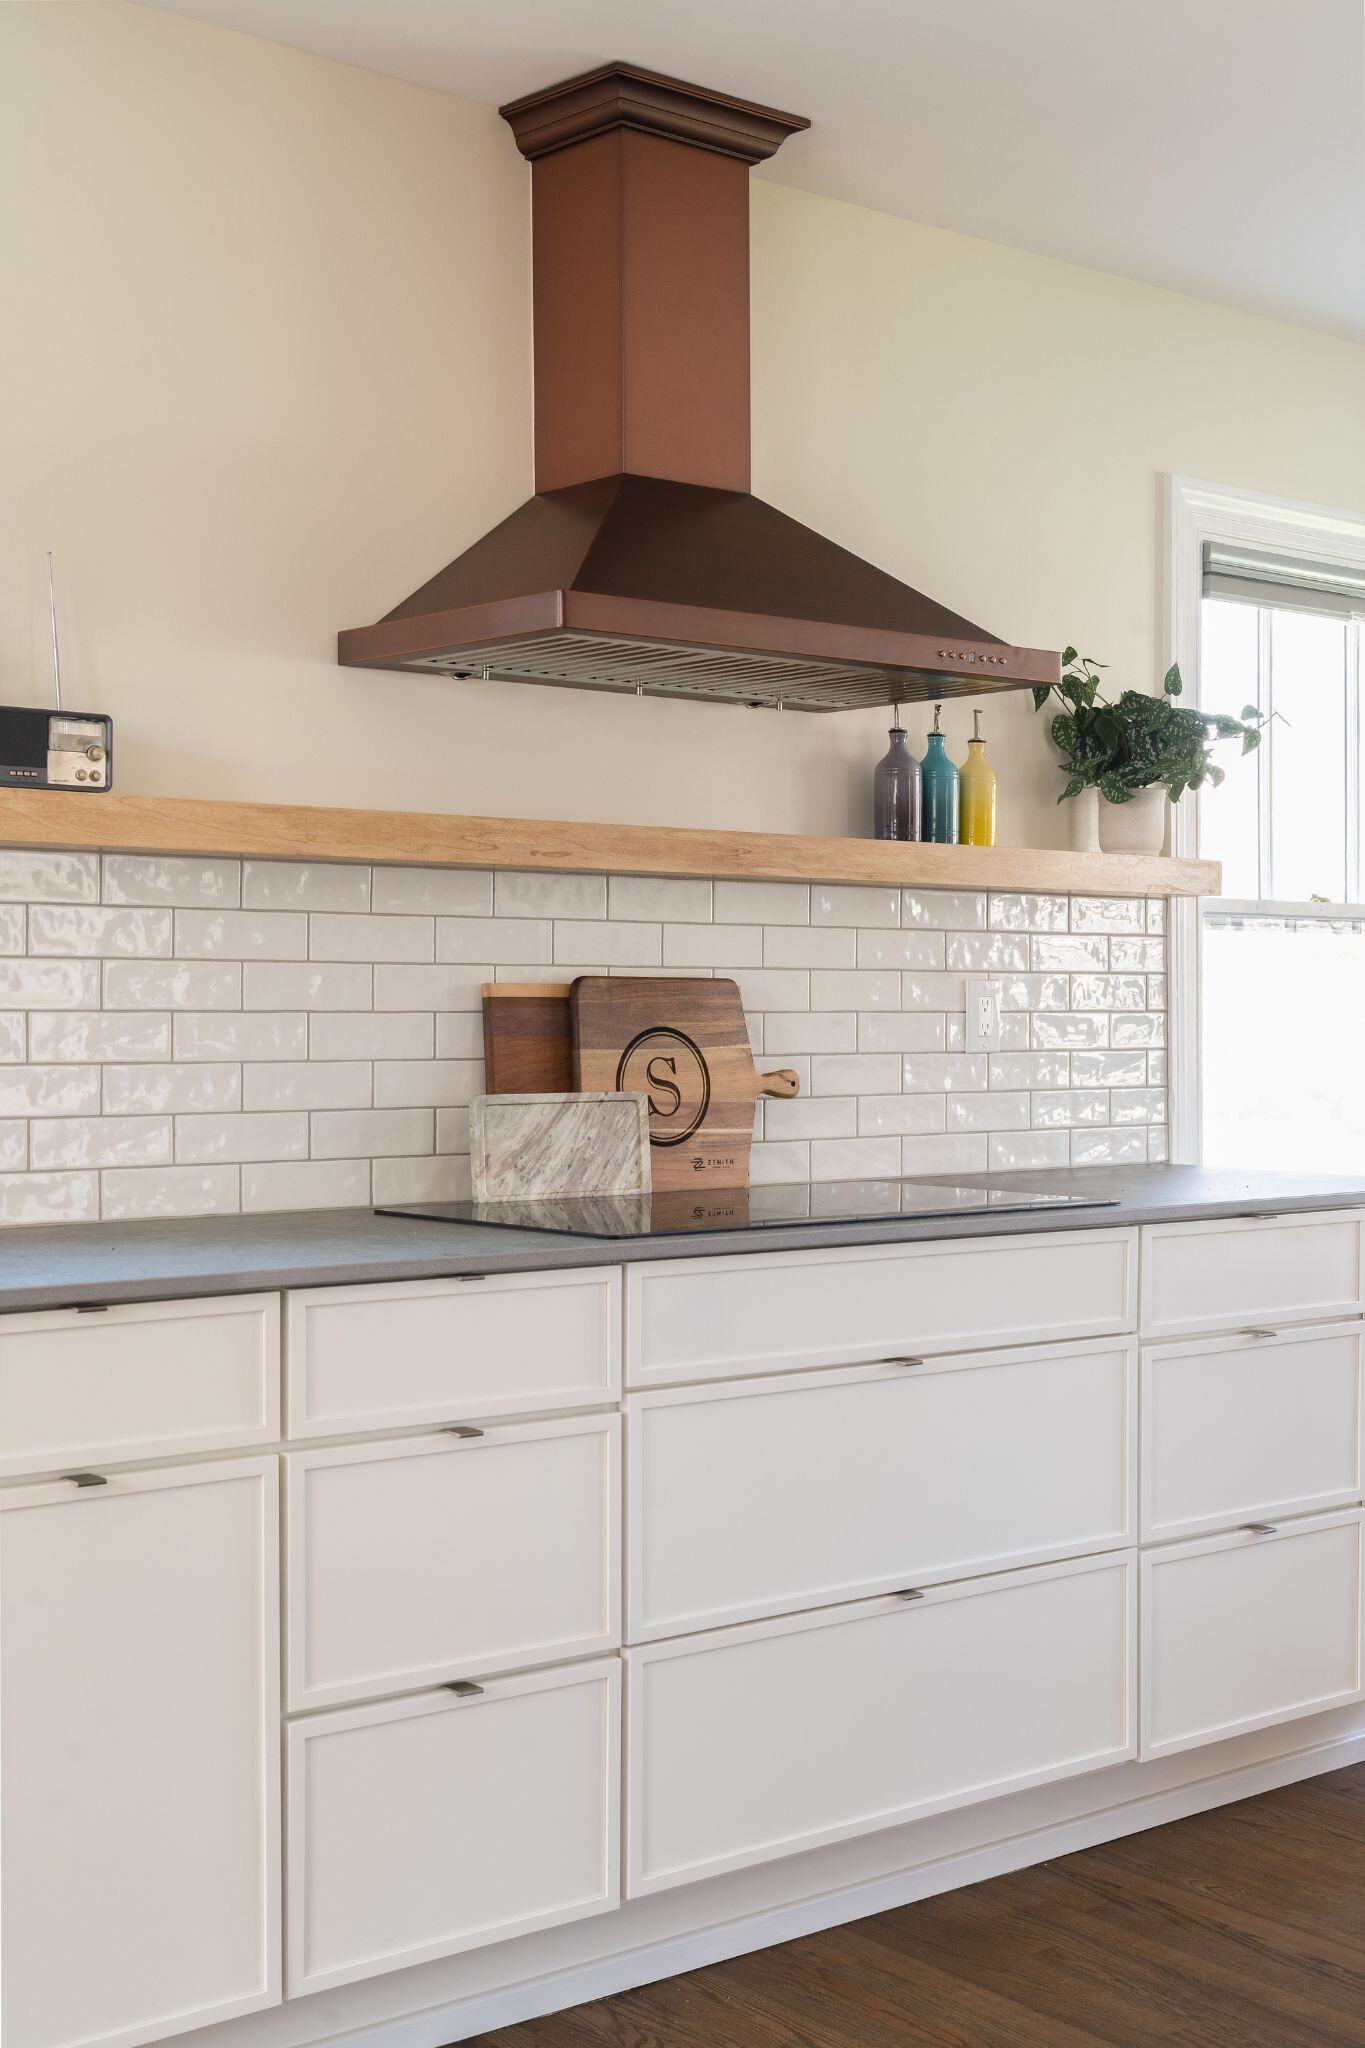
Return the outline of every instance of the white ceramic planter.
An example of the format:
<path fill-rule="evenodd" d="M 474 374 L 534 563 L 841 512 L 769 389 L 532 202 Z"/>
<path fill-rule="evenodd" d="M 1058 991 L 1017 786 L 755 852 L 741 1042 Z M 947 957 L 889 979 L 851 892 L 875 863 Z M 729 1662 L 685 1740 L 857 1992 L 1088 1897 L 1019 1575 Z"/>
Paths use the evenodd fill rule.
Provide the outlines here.
<path fill-rule="evenodd" d="M 1099 835 L 1101 848 L 1106 852 L 1153 855 L 1162 853 L 1165 840 L 1167 799 L 1163 788 L 1155 787 L 1140 792 L 1124 804 L 1116 805 L 1101 796 L 1099 802 Z"/>
<path fill-rule="evenodd" d="M 1078 792 L 1069 802 L 1071 822 L 1071 849 L 1080 852 L 1094 852 L 1102 850 L 1099 829 L 1099 791 L 1093 787 L 1087 787 Z"/>

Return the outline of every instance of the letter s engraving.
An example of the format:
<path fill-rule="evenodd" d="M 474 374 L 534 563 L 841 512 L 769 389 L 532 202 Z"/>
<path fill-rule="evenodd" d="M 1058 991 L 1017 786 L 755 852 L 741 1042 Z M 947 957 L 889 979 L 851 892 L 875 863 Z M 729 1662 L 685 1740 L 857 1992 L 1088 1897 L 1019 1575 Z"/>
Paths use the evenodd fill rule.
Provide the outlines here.
<path fill-rule="evenodd" d="M 649 1106 L 651 1114 L 666 1118 L 676 1114 L 681 1105 L 682 1098 L 681 1091 L 674 1080 L 666 1077 L 677 1072 L 677 1060 L 671 1055 L 656 1054 L 646 1064 L 646 1077 L 650 1087 Z M 664 1104 L 656 1101 L 653 1092 L 655 1088 L 672 1098 Z M 656 1068 L 667 1068 L 667 1074 L 656 1073 Z"/>

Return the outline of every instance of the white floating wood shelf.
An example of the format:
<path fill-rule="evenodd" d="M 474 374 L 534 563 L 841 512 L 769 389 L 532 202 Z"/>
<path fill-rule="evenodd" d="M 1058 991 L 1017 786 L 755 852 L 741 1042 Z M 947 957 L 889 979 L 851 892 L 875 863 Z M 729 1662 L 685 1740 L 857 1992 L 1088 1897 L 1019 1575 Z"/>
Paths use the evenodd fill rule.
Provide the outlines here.
<path fill-rule="evenodd" d="M 467 867 L 756 879 L 1126 896 L 1213 896 L 1220 890 L 1220 866 L 1213 861 L 1008 847 L 983 848 L 686 828 L 597 824 L 297 806 L 121 794 L 90 796 L 0 791 L 0 846 Z"/>

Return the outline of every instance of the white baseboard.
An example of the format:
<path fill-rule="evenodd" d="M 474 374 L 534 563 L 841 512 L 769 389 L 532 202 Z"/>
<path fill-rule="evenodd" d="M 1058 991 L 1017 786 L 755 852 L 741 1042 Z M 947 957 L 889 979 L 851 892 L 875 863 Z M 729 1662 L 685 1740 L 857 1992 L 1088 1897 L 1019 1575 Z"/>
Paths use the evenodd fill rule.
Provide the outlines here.
<path fill-rule="evenodd" d="M 1072 1820 L 1033 1829 L 977 1849 L 931 1861 L 908 1870 L 623 1951 L 511 1985 L 332 2037 L 350 2048 L 442 2048 L 494 2030 L 602 1998 L 1065 1855 L 1365 1760 L 1365 1732 L 1356 1732 L 1302 1750 L 1214 1774 L 1163 1792 L 1153 1792 Z"/>

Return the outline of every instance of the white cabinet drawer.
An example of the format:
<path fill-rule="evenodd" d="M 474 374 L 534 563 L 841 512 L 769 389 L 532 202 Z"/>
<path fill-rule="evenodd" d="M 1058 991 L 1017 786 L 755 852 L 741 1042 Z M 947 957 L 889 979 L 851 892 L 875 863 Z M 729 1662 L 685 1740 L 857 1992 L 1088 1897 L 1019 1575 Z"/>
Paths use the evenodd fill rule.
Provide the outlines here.
<path fill-rule="evenodd" d="M 1152 1758 L 1353 1702 L 1361 1693 L 1361 1512 L 1356 1511 L 1281 1525 L 1274 1533 L 1237 1532 L 1148 1553 L 1143 1557 L 1141 1755 Z"/>
<path fill-rule="evenodd" d="M 389 1703 L 310 1717 L 288 1729 L 287 1991 L 294 1997 L 602 1912 L 619 1903 L 619 1661 L 613 1659 L 492 1683 L 474 1697 L 439 1691 Z"/>
<path fill-rule="evenodd" d="M 287 1695 L 291 1711 L 601 1651 L 619 1643 L 619 1417 L 610 1415 L 289 1453 L 286 1457 Z"/>
<path fill-rule="evenodd" d="M 510 1415 L 611 1402 L 620 1386 L 620 1269 L 608 1267 L 292 1292 L 287 1296 L 288 1434 L 292 1437 L 360 1433 L 469 1416 Z"/>
<path fill-rule="evenodd" d="M 1142 1357 L 1142 1540 L 1180 1538 L 1260 1517 L 1306 1513 L 1360 1500 L 1362 1492 L 1362 1344 L 1365 1328 L 1360 1322 L 1174 1343 L 1145 1350 Z"/>
<path fill-rule="evenodd" d="M 1151 1336 L 1356 1314 L 1362 1306 L 1362 1224 L 1365 1212 L 1350 1209 L 1150 1226 L 1143 1230 L 1141 1322 L 1144 1334 Z"/>
<path fill-rule="evenodd" d="M 1130 1341 L 971 1355 L 912 1368 L 866 1367 L 631 1395 L 628 1407 L 630 1641 L 642 1641 L 917 1584 L 1128 1544 L 1135 1540 L 1135 1368 Z"/>
<path fill-rule="evenodd" d="M 651 1892 L 1117 1762 L 1133 1755 L 1134 1571 L 1132 1552 L 927 1590 L 914 1602 L 890 1598 L 628 1651 L 628 1895 Z"/>
<path fill-rule="evenodd" d="M 77 1464 L 116 1463 L 275 1442 L 279 1434 L 280 1299 L 272 1293 L 186 1301 L 120 1305 L 92 1312 L 70 1309 L 0 1316 L 0 1475 L 55 1472 Z"/>
<path fill-rule="evenodd" d="M 910 1353 L 968 1351 L 1016 1341 L 1022 1334 L 1043 1343 L 1130 1330 L 1135 1318 L 1136 1232 L 1092 1231 L 644 1263 L 626 1269 L 628 1379 L 634 1385 L 864 1362 Z"/>

